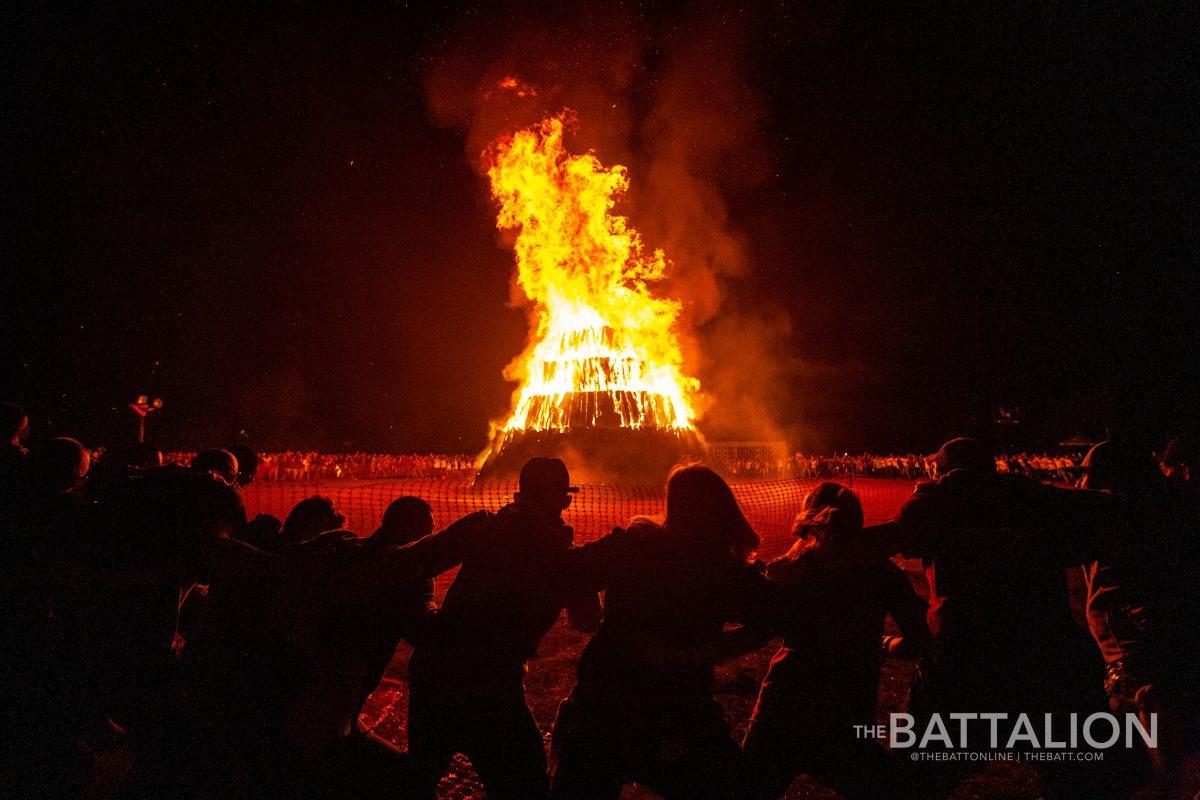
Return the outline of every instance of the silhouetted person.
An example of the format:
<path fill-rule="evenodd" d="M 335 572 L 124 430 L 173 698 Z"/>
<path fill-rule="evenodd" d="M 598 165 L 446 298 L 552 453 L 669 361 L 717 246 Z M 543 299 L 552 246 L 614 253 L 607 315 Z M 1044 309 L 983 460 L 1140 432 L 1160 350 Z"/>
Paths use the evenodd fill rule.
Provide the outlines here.
<path fill-rule="evenodd" d="M 332 635 L 319 622 L 337 587 L 333 577 L 350 565 L 361 544 L 353 534 L 336 529 L 345 520 L 328 498 L 312 497 L 299 502 L 289 515 L 290 538 L 269 542 L 274 568 L 262 573 L 216 575 L 209 586 L 202 623 L 187 642 L 183 655 L 188 714 L 195 741 L 188 756 L 196 776 L 208 793 L 242 795 L 287 794 L 303 765 L 319 748 L 300 741 L 311 725 L 320 728 L 324 719 L 293 718 L 307 686 L 317 680 L 324 644 L 315 637 Z"/>
<path fill-rule="evenodd" d="M 92 465 L 89 473 L 86 492 L 88 499 L 101 502 L 112 493 L 119 492 L 123 483 L 127 481 L 132 474 L 163 467 L 163 457 L 161 452 L 155 445 L 145 442 L 118 443 L 105 448 L 99 458 Z"/>
<path fill-rule="evenodd" d="M 749 562 L 759 542 L 726 483 L 708 467 L 691 465 L 674 469 L 667 482 L 666 515 L 662 522 L 638 517 L 624 530 L 588 546 L 593 578 L 607 590 L 603 623 L 580 657 L 577 683 L 569 699 L 561 705 L 554 728 L 554 797 L 563 800 L 618 798 L 624 785 L 636 781 L 666 798 L 735 798 L 742 790 L 741 752 L 732 738 L 720 706 L 714 699 L 714 663 L 720 658 L 726 622 L 762 622 L 770 611 L 770 582 Z"/>
<path fill-rule="evenodd" d="M 1131 506 L 1119 549 L 1086 567 L 1088 624 L 1107 664 L 1106 687 L 1114 711 L 1138 713 L 1148 728 L 1156 714 L 1160 741 L 1149 753 L 1155 764 L 1159 796 L 1189 800 L 1200 791 L 1200 647 L 1195 641 L 1200 619 L 1200 568 L 1197 543 L 1200 519 L 1186 496 L 1186 479 L 1170 485 L 1167 478 L 1180 478 L 1192 472 L 1180 445 L 1163 454 L 1173 468 L 1160 472 L 1147 452 L 1121 442 L 1104 442 L 1093 447 L 1084 460 L 1084 488 L 1117 494 Z"/>
<path fill-rule="evenodd" d="M 400 586 L 389 587 L 390 601 L 365 610 L 370 619 L 360 621 L 371 639 L 364 653 L 366 670 L 358 709 L 380 682 L 401 638 L 407 639 L 412 644 L 419 643 L 433 622 L 437 607 L 434 597 L 434 581 L 432 577 Z M 392 502 L 385 511 L 379 528 L 366 540 L 364 549 L 371 554 L 387 548 L 407 545 L 432 533 L 434 522 L 430 505 L 419 497 L 405 496 Z"/>
<path fill-rule="evenodd" d="M 525 701 L 523 682 L 527 662 L 566 606 L 575 625 L 593 626 L 600 610 L 595 592 L 579 594 L 573 581 L 573 530 L 560 518 L 577 488 L 570 486 L 566 466 L 561 460 L 541 457 L 530 460 L 521 470 L 515 501 L 495 513 L 484 511 L 466 516 L 445 530 L 410 546 L 415 554 L 432 551 L 445 559 L 443 568 L 462 563 L 426 642 L 417 645 L 409 664 L 411 687 L 408 727 L 409 751 L 418 772 L 419 796 L 433 798 L 439 780 L 456 752 L 468 755 L 490 796 L 499 800 L 538 800 L 549 793 L 543 737 Z"/>
<path fill-rule="evenodd" d="M 78 500 L 77 490 L 89 469 L 88 451 L 74 439 L 60 438 L 45 442 L 35 449 L 13 492 L 0 511 L 0 709 L 0 794 L 16 797 L 69 796 L 82 791 L 94 759 L 78 735 L 85 716 L 76 700 L 74 666 L 65 650 L 55 608 L 59 590 L 71 572 L 69 559 L 78 530 L 88 523 L 86 508 Z"/>
<path fill-rule="evenodd" d="M 1170 482 L 1179 489 L 1194 492 L 1200 491 L 1200 453 L 1197 449 L 1196 437 L 1192 434 L 1182 434 L 1170 440 L 1165 447 L 1159 459 L 1160 469 Z"/>
<path fill-rule="evenodd" d="M 157 446 L 148 442 L 135 442 L 125 445 L 119 445 L 106 449 L 101 461 L 113 467 L 128 470 L 144 470 L 157 468 L 163 466 L 163 455 Z"/>
<path fill-rule="evenodd" d="M 931 636 L 924 618 L 926 607 L 899 566 L 872 552 L 863 539 L 863 510 L 854 492 L 835 483 L 823 483 L 806 496 L 793 530 L 798 539 L 787 555 L 769 564 L 767 574 L 779 587 L 774 626 L 785 638 L 767 673 L 743 744 L 749 786 L 746 797 L 770 800 L 782 796 L 798 773 L 808 773 L 846 798 L 903 797 L 913 790 L 904 768 L 875 738 L 863 738 L 853 727 L 876 725 L 880 646 L 886 616 L 890 613 L 914 652 L 929 651 Z"/>
<path fill-rule="evenodd" d="M 378 581 L 366 595 L 356 589 L 348 593 L 341 590 L 345 570 L 331 573 L 326 608 L 317 611 L 319 629 L 314 634 L 323 664 L 311 690 L 332 720 L 326 724 L 343 735 L 352 733 L 363 704 L 379 684 L 402 638 L 414 645 L 421 643 L 436 614 L 432 577 L 401 583 Z M 353 541 L 344 566 L 358 576 L 369 575 L 373 563 L 391 557 L 388 550 L 402 547 L 432 533 L 433 521 L 430 506 L 418 497 L 402 497 L 391 503 L 385 512 L 380 528 L 366 539 Z M 352 581 L 359 583 L 364 579 L 356 576 Z"/>
<path fill-rule="evenodd" d="M 373 797 L 394 793 L 409 797 L 410 758 L 392 744 L 362 727 L 358 719 L 366 700 L 379 684 L 402 638 L 414 646 L 421 644 L 436 612 L 432 576 L 397 582 L 382 580 L 372 572 L 374 567 L 397 558 L 397 550 L 433 532 L 433 518 L 429 505 L 418 497 L 402 497 L 389 504 L 378 531 L 344 551 L 325 577 L 327 586 L 314 592 L 316 602 L 308 605 L 312 628 L 307 649 L 309 677 L 288 714 L 289 736 L 301 747 L 311 775 L 310 786 L 320 786 L 331 795 Z M 365 581 L 369 591 L 359 589 Z"/>
<path fill-rule="evenodd" d="M 73 491 L 79 487 L 87 475 L 90 465 L 90 457 L 86 448 L 76 440 L 66 437 L 57 437 L 45 443 L 31 454 L 29 465 L 29 474 L 35 495 L 50 495 L 63 494 Z"/>
<path fill-rule="evenodd" d="M 181 602 L 196 582 L 205 582 L 222 572 L 259 569 L 262 554 L 230 539 L 231 533 L 246 522 L 240 493 L 206 468 L 169 467 L 141 471 L 114 485 L 97 504 L 98 522 L 73 539 L 72 556 L 82 568 L 55 611 L 66 632 L 73 664 L 77 666 L 80 689 L 94 706 L 121 725 L 128 733 L 148 781 L 162 779 L 167 772 L 163 741 L 175 679 L 174 645 Z"/>
<path fill-rule="evenodd" d="M 1008 712 L 1008 727 L 1020 712 L 1040 721 L 1047 712 L 1063 723 L 1071 712 L 1084 716 L 1107 708 L 1100 689 L 1101 667 L 1094 648 L 1072 617 L 1066 568 L 1086 562 L 1102 551 L 1113 508 L 1100 493 L 1054 488 L 1023 475 L 998 475 L 991 454 L 974 440 L 959 438 L 946 443 L 934 459 L 939 479 L 919 485 L 901 511 L 892 548 L 922 560 L 930 590 L 929 625 L 935 637 L 938 659 L 924 664 L 910 703 L 920 731 L 928 714 Z M 1036 762 L 1044 798 L 1103 798 L 1123 790 L 1113 779 L 1115 754 L 1109 750 L 1105 763 L 1072 761 Z M 935 794 L 946 795 L 982 762 L 937 762 L 932 766 Z M 970 737 L 967 749 L 987 750 L 987 743 Z M 1001 747 L 1008 741 L 1009 730 L 1002 723 L 998 732 Z"/>
<path fill-rule="evenodd" d="M 1200 630 L 1200 453 L 1197 436 L 1194 432 L 1177 436 L 1169 442 L 1160 458 L 1160 466 L 1172 485 L 1171 518 L 1176 560 L 1170 568 L 1171 585 L 1177 593 L 1173 600 L 1179 608 L 1183 634 Z M 1169 706 L 1166 723 L 1180 732 L 1178 747 L 1172 746 L 1173 753 L 1163 755 L 1173 759 L 1179 757 L 1178 780 L 1173 790 L 1181 797 L 1188 791 L 1200 792 L 1200 757 L 1196 756 L 1200 748 L 1200 671 L 1194 667 L 1200 662 L 1196 636 L 1191 636 L 1178 650 L 1172 663 L 1171 687 L 1163 687 L 1161 699 L 1150 697 L 1160 708 Z"/>
<path fill-rule="evenodd" d="M 381 680 L 401 638 L 407 639 L 413 645 L 420 643 L 433 622 L 437 608 L 434 598 L 434 583 L 432 577 L 399 586 L 390 586 L 387 601 L 352 611 L 356 618 L 346 622 L 362 629 L 368 638 L 361 647 L 361 662 L 364 670 L 356 713 Z M 370 558 L 383 549 L 406 545 L 432 533 L 433 529 L 432 511 L 428 503 L 418 497 L 406 496 L 393 501 L 385 511 L 380 527 L 364 543 L 365 557 Z"/>
<path fill-rule="evenodd" d="M 284 521 L 279 533 L 282 546 L 289 546 L 310 541 L 323 533 L 340 529 L 345 524 L 345 517 L 335 508 L 332 500 L 318 495 L 314 495 L 301 501 L 295 505 Z"/>
<path fill-rule="evenodd" d="M 385 510 L 379 527 L 367 541 L 374 548 L 406 545 L 432 532 L 433 524 L 432 510 L 428 503 L 420 498 L 412 496 L 405 496 L 392 501 Z"/>
<path fill-rule="evenodd" d="M 253 483 L 261 460 L 258 453 L 250 446 L 238 443 L 231 446 L 228 450 L 235 458 L 238 466 L 236 481 L 243 488 Z"/>
<path fill-rule="evenodd" d="M 239 472 L 239 464 L 237 459 L 230 451 L 219 449 L 211 449 L 199 452 L 192 461 L 190 468 L 195 471 L 209 472 L 228 485 L 233 485 L 237 483 Z"/>
<path fill-rule="evenodd" d="M 202 470 L 210 472 L 227 484 L 236 484 L 240 489 L 252 483 L 259 463 L 259 457 L 253 449 L 245 445 L 235 444 L 227 450 L 211 450 L 198 454 L 191 465 L 192 470 Z M 284 545 L 280 535 L 282 524 L 275 516 L 259 513 L 255 518 L 235 527 L 232 536 L 238 540 L 265 552 L 276 552 Z M 208 585 L 198 583 L 187 595 L 180 607 L 179 636 L 175 645 L 180 646 L 198 631 L 209 608 Z M 229 474 L 235 474 L 231 482 Z M 340 522 L 332 526 L 338 527 Z"/>

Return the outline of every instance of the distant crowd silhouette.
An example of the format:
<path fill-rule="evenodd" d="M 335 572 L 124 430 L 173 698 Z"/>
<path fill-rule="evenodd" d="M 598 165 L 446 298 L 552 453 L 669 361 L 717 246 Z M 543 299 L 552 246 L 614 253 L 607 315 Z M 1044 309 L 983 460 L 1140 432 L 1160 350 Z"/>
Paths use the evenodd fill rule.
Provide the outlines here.
<path fill-rule="evenodd" d="M 917 659 L 920 669 L 907 706 L 918 731 L 951 714 L 1002 713 L 1000 741 L 1025 713 L 1065 742 L 1070 721 L 1108 710 L 1134 714 L 1157 732 L 1157 748 L 1099 748 L 1071 739 L 1075 759 L 1032 759 L 1043 798 L 1192 797 L 1200 790 L 1200 464 L 1192 439 L 1176 438 L 1158 457 L 1119 440 L 1098 444 L 1084 458 L 1079 489 L 997 471 L 997 459 L 975 440 L 953 438 L 931 460 L 934 472 L 890 523 L 866 527 L 857 495 L 834 481 L 820 482 L 797 509 L 792 549 L 767 565 L 754 560 L 759 541 L 724 478 L 703 464 L 681 465 L 670 472 L 663 518 L 635 517 L 596 541 L 577 546 L 562 516 L 577 491 L 562 460 L 537 456 L 524 465 L 511 504 L 471 514 L 436 532 L 429 504 L 417 497 L 397 497 L 369 537 L 344 530 L 345 519 L 328 498 L 308 497 L 283 519 L 246 515 L 241 488 L 254 480 L 259 456 L 245 447 L 200 451 L 187 466 L 166 464 L 150 445 L 109 449 L 94 463 L 78 440 L 57 437 L 26 446 L 28 419 L 19 406 L 0 406 L 0 622 L 5 650 L 0 661 L 0 792 L 6 797 L 433 798 L 453 756 L 467 755 L 490 797 L 508 800 L 616 798 L 635 782 L 668 799 L 777 798 L 803 773 L 848 798 L 947 798 L 982 762 L 955 758 L 903 758 L 860 730 L 875 723 L 882 658 Z M 570 626 L 591 635 L 554 723 L 549 756 L 524 694 L 526 666 L 565 609 Z M 735 741 L 715 691 L 715 665 L 781 639 L 742 741 Z M 358 717 L 403 639 L 412 645 L 406 749 L 363 728 Z M 987 750 L 987 742 L 954 728 L 953 737 L 923 743 L 922 753 Z M 1067 572 L 1086 576 L 1085 627 L 1074 618 Z M 892 560 L 896 554 L 922 562 L 922 593 Z M 434 577 L 458 569 L 440 605 L 434 601 Z M 898 633 L 884 636 L 889 615 Z"/>
<path fill-rule="evenodd" d="M 315 482 L 333 480 L 374 480 L 404 478 L 433 479 L 473 476 L 475 469 L 475 458 L 465 454 L 442 454 L 428 453 L 392 454 L 357 452 L 353 453 L 324 453 L 316 451 L 286 451 L 274 453 L 258 453 L 257 479 L 272 481 L 296 481 Z M 190 464 L 196 452 L 171 452 L 164 455 L 166 463 Z"/>
<path fill-rule="evenodd" d="M 425 479 L 470 478 L 476 474 L 476 458 L 467 454 L 442 454 L 432 453 L 392 454 L 358 452 L 346 453 L 323 453 L 316 450 L 256 453 L 258 480 L 310 482 L 346 480 Z M 935 469 L 932 456 L 912 454 L 898 455 L 857 454 L 809 455 L 798 452 L 790 457 L 753 456 L 737 458 L 714 450 L 705 462 L 722 476 L 735 481 L 742 480 L 875 477 L 912 480 L 933 478 Z M 1081 454 L 1016 453 L 995 456 L 997 472 L 1025 474 L 1043 481 L 1072 483 L 1079 477 Z M 164 463 L 187 465 L 196 457 L 196 452 L 168 452 L 163 455 Z"/>

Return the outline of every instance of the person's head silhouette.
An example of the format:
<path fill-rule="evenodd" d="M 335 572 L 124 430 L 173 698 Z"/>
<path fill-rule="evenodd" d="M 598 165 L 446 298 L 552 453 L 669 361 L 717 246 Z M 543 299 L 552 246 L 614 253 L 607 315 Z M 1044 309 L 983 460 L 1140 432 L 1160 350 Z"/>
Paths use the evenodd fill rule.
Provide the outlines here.
<path fill-rule="evenodd" d="M 728 484 L 713 470 L 699 463 L 674 467 L 668 478 L 666 492 L 666 512 L 664 527 L 669 531 L 686 537 L 698 548 L 711 554 L 729 554 L 741 560 L 749 560 L 758 547 L 759 539 L 742 512 Z"/>
<path fill-rule="evenodd" d="M 227 484 L 232 485 L 237 481 L 239 465 L 235 456 L 227 450 L 211 449 L 198 453 L 191 463 L 191 469 L 203 472 L 209 472 Z"/>
<path fill-rule="evenodd" d="M 1135 495 L 1143 491 L 1158 488 L 1164 477 L 1156 466 L 1149 452 L 1121 441 L 1105 441 L 1094 446 L 1085 457 L 1082 463 L 1085 473 L 1081 484 L 1082 488 L 1100 491 L 1108 491 L 1120 495 Z"/>
<path fill-rule="evenodd" d="M 578 492 L 578 487 L 571 486 L 567 468 L 562 459 L 549 457 L 533 457 L 523 466 L 519 476 L 519 490 L 514 496 L 517 505 L 524 510 L 549 516 L 556 516 L 570 506 L 572 499 L 571 494 Z"/>
<path fill-rule="evenodd" d="M 852 490 L 835 482 L 823 482 L 805 496 L 793 524 L 793 534 L 802 540 L 806 549 L 829 548 L 844 551 L 860 543 L 864 520 L 864 514 L 860 500 Z"/>
<path fill-rule="evenodd" d="M 228 450 L 235 458 L 237 463 L 237 483 L 244 487 L 250 485 L 254 480 L 260 461 L 258 453 L 248 445 L 239 443 L 231 446 Z"/>
<path fill-rule="evenodd" d="M 1189 434 L 1182 434 L 1172 439 L 1165 447 L 1159 459 L 1160 468 L 1166 477 L 1174 484 L 1178 486 L 1194 486 L 1200 479 L 1200 463 L 1195 446 L 1195 437 Z"/>
<path fill-rule="evenodd" d="M 280 536 L 286 544 L 294 544 L 306 542 L 325 532 L 341 529 L 346 521 L 344 515 L 337 511 L 331 499 L 315 495 L 298 502 L 288 515 L 281 528 Z"/>
<path fill-rule="evenodd" d="M 379 529 L 371 536 L 371 542 L 380 546 L 393 546 L 407 544 L 432 532 L 434 523 L 431 508 L 428 503 L 420 498 L 412 496 L 404 496 L 393 501 L 386 509 Z"/>
<path fill-rule="evenodd" d="M 30 463 L 30 473 L 35 486 L 38 490 L 53 493 L 65 493 L 76 489 L 83 481 L 90 466 L 90 455 L 86 448 L 77 440 L 66 437 L 58 437 L 47 442 L 33 451 Z"/>

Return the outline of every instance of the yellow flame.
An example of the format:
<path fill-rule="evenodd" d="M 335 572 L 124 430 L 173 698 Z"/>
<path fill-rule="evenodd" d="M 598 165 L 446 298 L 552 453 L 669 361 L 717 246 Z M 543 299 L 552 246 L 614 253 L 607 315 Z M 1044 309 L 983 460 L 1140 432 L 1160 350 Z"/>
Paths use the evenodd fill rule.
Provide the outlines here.
<path fill-rule="evenodd" d="M 506 368 L 505 377 L 519 382 L 512 411 L 502 430 L 564 431 L 579 427 L 691 429 L 694 418 L 693 402 L 700 383 L 682 372 L 683 359 L 675 329 L 681 309 L 679 302 L 655 294 L 651 285 L 663 278 L 669 264 L 661 250 L 646 253 L 640 234 L 612 209 L 629 184 L 625 166 L 606 167 L 592 154 L 569 154 L 563 147 L 565 112 L 495 142 L 487 154 L 492 195 L 499 203 L 498 228 L 517 230 L 515 245 L 519 284 L 531 304 L 534 327 L 529 347 Z"/>

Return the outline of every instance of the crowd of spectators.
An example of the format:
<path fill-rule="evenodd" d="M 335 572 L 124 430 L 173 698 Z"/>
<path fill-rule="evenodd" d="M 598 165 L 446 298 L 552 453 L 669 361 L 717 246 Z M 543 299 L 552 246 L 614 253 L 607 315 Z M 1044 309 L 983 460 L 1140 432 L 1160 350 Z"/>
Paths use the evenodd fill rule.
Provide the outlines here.
<path fill-rule="evenodd" d="M 323 453 L 315 451 L 287 451 L 259 454 L 260 464 L 257 474 L 258 480 L 309 482 L 336 480 L 368 480 L 410 478 L 428 479 L 468 477 L 474 474 L 474 457 L 464 454 L 443 454 Z M 189 464 L 195 454 L 187 452 L 172 452 L 164 456 L 169 463 Z"/>
<path fill-rule="evenodd" d="M 893 455 L 855 454 L 814 455 L 797 452 L 789 458 L 764 454 L 749 458 L 711 457 L 707 460 L 729 480 L 772 480 L 792 478 L 809 479 L 847 479 L 857 477 L 890 478 L 909 480 L 925 480 L 935 477 L 932 456 L 912 454 Z M 995 456 L 996 468 L 999 473 L 1026 475 L 1047 482 L 1071 485 L 1079 478 L 1082 454 L 1016 453 Z"/>
<path fill-rule="evenodd" d="M 857 730 L 876 726 L 881 657 L 921 660 L 907 708 L 927 733 L 911 755 L 1003 747 L 1037 755 L 1042 731 L 1075 759 L 1026 759 L 1046 800 L 1120 800 L 1145 787 L 1164 800 L 1190 800 L 1200 792 L 1200 456 L 1190 440 L 1178 437 L 1158 455 L 1128 442 L 1103 442 L 1087 453 L 1079 488 L 1055 487 L 999 467 L 989 450 L 969 438 L 951 439 L 932 459 L 935 479 L 921 483 L 894 520 L 868 528 L 854 489 L 826 479 L 799 503 L 790 552 L 766 566 L 754 558 L 760 542 L 726 481 L 701 463 L 676 466 L 667 479 L 663 517 L 634 517 L 598 540 L 578 546 L 562 517 L 577 491 L 562 460 L 535 456 L 524 465 L 511 504 L 466 515 L 436 533 L 429 502 L 413 495 L 393 499 L 375 533 L 351 532 L 333 500 L 317 495 L 301 500 L 284 518 L 246 515 L 242 489 L 256 478 L 259 455 L 241 446 L 199 452 L 182 467 L 149 446 L 105 449 L 95 462 L 83 444 L 66 436 L 28 443 L 29 421 L 19 406 L 2 404 L 0 422 L 0 797 L 347 798 L 387 796 L 431 800 L 454 754 L 466 754 L 494 800 L 614 800 L 634 781 L 667 798 L 774 800 L 803 772 L 849 800 L 944 798 L 987 761 L 905 758 Z M 525 695 L 526 665 L 564 610 L 569 624 L 590 637 L 552 728 L 553 771 Z M 780 640 L 740 743 L 717 702 L 715 664 Z M 409 642 L 407 751 L 362 727 L 359 714 L 403 641 Z M 1145 737 L 1113 749 L 1090 735 L 1092 719 L 1111 711 L 1136 720 Z M 1067 573 L 1083 571 L 1086 627 L 1073 617 Z M 928 604 L 891 558 L 898 555 L 922 563 Z M 988 724 L 948 736 L 942 718 L 985 716 Z M 458 568 L 440 605 L 433 599 L 434 578 Z M 1065 740 L 1083 719 L 1083 741 Z M 889 615 L 902 635 L 883 636 Z"/>
<path fill-rule="evenodd" d="M 465 478 L 475 475 L 476 458 L 467 454 L 443 454 L 323 453 L 315 451 L 287 451 L 259 454 L 258 480 L 307 482 L 338 480 L 424 479 Z M 864 477 L 921 480 L 934 478 L 932 456 L 915 454 L 891 455 L 866 454 L 814 455 L 797 452 L 790 458 L 759 454 L 752 457 L 736 458 L 714 451 L 706 460 L 720 474 L 730 480 L 841 479 Z M 1043 481 L 1068 485 L 1074 484 L 1080 476 L 1082 454 L 1016 453 L 995 456 L 998 473 L 1027 475 Z M 167 463 L 189 464 L 195 454 L 190 452 L 170 452 L 164 456 Z"/>

